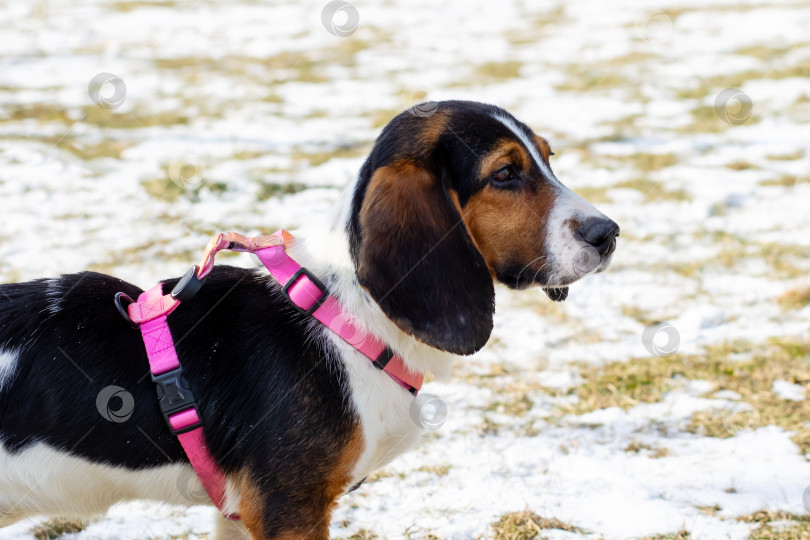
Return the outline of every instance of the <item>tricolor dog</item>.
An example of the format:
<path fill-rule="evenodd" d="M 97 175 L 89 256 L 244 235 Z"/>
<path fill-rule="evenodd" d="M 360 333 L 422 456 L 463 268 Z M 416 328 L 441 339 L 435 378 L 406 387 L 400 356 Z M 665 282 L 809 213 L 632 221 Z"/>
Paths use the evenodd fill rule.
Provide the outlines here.
<path fill-rule="evenodd" d="M 159 403 L 150 367 L 174 353 L 165 371 L 183 376 L 159 382 L 160 394 L 193 394 L 193 416 L 205 462 L 220 474 L 221 511 L 241 521 L 219 520 L 220 539 L 249 534 L 254 539 L 328 538 L 331 512 L 339 497 L 413 445 L 422 431 L 409 412 L 424 373 L 447 376 L 456 355 L 470 355 L 485 346 L 493 327 L 495 281 L 517 290 L 538 285 L 555 301 L 565 300 L 571 282 L 608 267 L 620 228 L 554 177 L 548 142 L 501 108 L 473 102 L 449 101 L 432 104 L 431 114 L 403 112 L 384 128 L 330 225 L 293 238 L 277 236 L 251 248 L 272 272 L 217 266 L 208 269 L 204 285 L 177 305 L 168 291 L 186 290 L 172 278 L 151 293 L 163 305 L 162 334 L 150 344 L 144 330 L 150 315 L 139 298 L 149 296 L 136 286 L 102 274 L 87 272 L 0 287 L 0 526 L 37 514 L 93 518 L 121 500 L 147 499 L 182 505 L 194 504 L 184 486 L 201 486 L 178 427 Z M 321 321 L 341 316 L 372 341 L 354 342 L 342 331 Z M 290 292 L 305 283 L 324 304 L 302 306 Z M 131 299 L 127 312 L 132 320 L 123 319 L 114 301 L 118 292 Z M 279 281 L 268 258 L 284 249 Z M 225 239 L 217 246 L 234 248 L 242 244 Z M 391 360 L 399 374 L 382 367 Z"/>

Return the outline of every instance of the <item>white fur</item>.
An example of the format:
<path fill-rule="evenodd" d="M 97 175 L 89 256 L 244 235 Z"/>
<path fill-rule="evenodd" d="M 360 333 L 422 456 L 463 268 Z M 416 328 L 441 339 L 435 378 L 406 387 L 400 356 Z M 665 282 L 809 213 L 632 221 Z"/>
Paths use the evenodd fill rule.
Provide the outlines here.
<path fill-rule="evenodd" d="M 128 500 L 145 499 L 180 505 L 194 504 L 181 492 L 179 484 L 188 480 L 191 493 L 200 493 L 203 487 L 192 484 L 197 480 L 190 466 L 177 464 L 145 469 L 139 471 L 91 462 L 52 448 L 41 442 L 29 446 L 15 454 L 9 453 L 0 443 L 0 526 L 7 525 L 25 516 L 39 514 L 85 518 L 91 518 L 104 514 L 112 504 Z"/>
<path fill-rule="evenodd" d="M 550 285 L 564 286 L 586 275 L 602 271 L 609 265 L 610 257 L 601 260 L 593 247 L 574 236 L 571 222 L 581 222 L 594 218 L 608 219 L 590 203 L 568 188 L 558 180 L 539 153 L 535 145 L 510 117 L 502 115 L 493 116 L 512 131 L 524 145 L 547 180 L 555 186 L 557 193 L 547 224 L 545 241 L 548 254 L 547 266 L 550 270 L 549 275 Z"/>
<path fill-rule="evenodd" d="M 17 351 L 4 350 L 0 350 L 0 391 L 2 391 L 7 380 L 10 380 L 15 371 L 19 355 Z"/>

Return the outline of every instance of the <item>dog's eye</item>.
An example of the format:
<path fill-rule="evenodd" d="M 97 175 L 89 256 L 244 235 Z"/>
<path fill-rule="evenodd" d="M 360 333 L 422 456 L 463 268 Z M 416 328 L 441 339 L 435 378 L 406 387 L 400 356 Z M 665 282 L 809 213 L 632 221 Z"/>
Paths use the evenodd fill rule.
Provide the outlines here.
<path fill-rule="evenodd" d="M 513 180 L 517 177 L 513 168 L 511 165 L 507 165 L 496 171 L 492 174 L 491 178 L 494 184 L 504 184 L 509 182 Z"/>
<path fill-rule="evenodd" d="M 556 154 L 552 151 L 550 151 L 549 154 L 549 156 L 553 156 Z"/>

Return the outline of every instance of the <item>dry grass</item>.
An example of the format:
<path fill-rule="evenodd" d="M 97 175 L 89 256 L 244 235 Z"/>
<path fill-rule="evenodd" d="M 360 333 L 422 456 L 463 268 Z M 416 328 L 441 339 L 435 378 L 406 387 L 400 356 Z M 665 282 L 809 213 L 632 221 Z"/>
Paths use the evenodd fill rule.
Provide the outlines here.
<path fill-rule="evenodd" d="M 279 183 L 273 182 L 260 182 L 259 190 L 256 196 L 258 200 L 263 201 L 270 199 L 301 192 L 309 188 L 310 187 L 305 184 L 294 182 Z"/>
<path fill-rule="evenodd" d="M 686 192 L 682 190 L 675 190 L 666 188 L 663 183 L 650 180 L 646 178 L 637 178 L 630 180 L 621 182 L 612 186 L 613 188 L 632 189 L 638 191 L 643 194 L 645 201 L 661 201 L 665 200 L 682 201 L 687 201 L 691 200 L 691 196 Z M 643 166 L 657 166 L 650 162 L 645 161 Z M 650 153 L 646 156 L 652 156 Z"/>
<path fill-rule="evenodd" d="M 810 401 L 791 401 L 780 398 L 772 389 L 774 380 L 784 380 L 810 388 L 810 343 L 791 341 L 775 340 L 755 351 L 752 359 L 743 361 L 730 358 L 733 354 L 751 352 L 752 346 L 740 343 L 708 348 L 704 355 L 678 355 L 640 359 L 581 370 L 586 382 L 573 390 L 578 398 L 577 404 L 560 406 L 561 413 L 578 415 L 613 406 L 627 409 L 641 403 L 660 402 L 667 391 L 680 386 L 687 380 L 708 380 L 714 382 L 714 390 L 731 390 L 740 394 L 742 402 L 751 406 L 753 412 L 746 411 L 744 405 L 732 410 L 718 410 L 700 411 L 693 416 L 687 429 L 707 436 L 720 437 L 731 437 L 739 430 L 768 425 L 776 425 L 793 432 L 793 440 L 803 453 L 810 453 L 810 431 L 805 422 L 810 416 Z"/>
<path fill-rule="evenodd" d="M 585 199 L 593 203 L 603 203 L 612 201 L 608 193 L 610 187 L 603 187 L 581 186 L 573 189 L 576 193 Z"/>
<path fill-rule="evenodd" d="M 800 159 L 805 155 L 804 151 L 798 150 L 787 154 L 780 154 L 766 155 L 767 159 L 774 161 L 792 161 Z"/>
<path fill-rule="evenodd" d="M 693 109 L 691 112 L 693 120 L 690 124 L 677 128 L 680 133 L 718 133 L 735 126 L 735 124 L 730 124 L 724 121 L 718 116 L 714 106 L 701 106 Z M 746 125 L 756 123 L 760 120 L 756 115 L 752 114 L 747 120 L 739 125 Z"/>
<path fill-rule="evenodd" d="M 669 450 L 666 448 L 659 447 L 646 444 L 633 439 L 630 443 L 624 450 L 626 452 L 639 454 L 642 453 L 653 459 L 657 459 L 665 457 L 669 455 Z"/>
<path fill-rule="evenodd" d="M 359 145 L 355 146 L 340 146 L 324 150 L 317 150 L 311 151 L 298 148 L 294 149 L 291 156 L 294 161 L 304 162 L 310 167 L 316 167 L 325 163 L 333 159 L 342 158 L 353 158 L 362 156 L 368 153 L 369 149 L 366 145 Z"/>
<path fill-rule="evenodd" d="M 528 510 L 519 512 L 507 513 L 500 518 L 497 522 L 493 524 L 493 538 L 497 540 L 528 540 L 545 538 L 541 535 L 543 530 L 556 529 L 576 533 L 584 533 L 582 529 L 563 522 L 555 518 L 544 518 Z"/>
<path fill-rule="evenodd" d="M 516 78 L 520 76 L 520 71 L 523 65 L 521 61 L 505 61 L 501 62 L 487 62 L 476 67 L 476 75 L 480 78 L 491 82 L 500 81 Z"/>
<path fill-rule="evenodd" d="M 687 430 L 707 436 L 725 438 L 733 436 L 739 431 L 751 430 L 766 425 L 776 425 L 793 432 L 792 439 L 804 455 L 810 453 L 810 429 L 805 421 L 810 417 L 810 400 L 794 401 L 784 399 L 773 392 L 773 381 L 784 380 L 810 388 L 810 344 L 801 342 L 775 341 L 769 347 L 756 353 L 752 359 L 747 361 L 732 361 L 720 359 L 713 365 L 714 377 L 709 373 L 699 373 L 696 378 L 713 380 L 716 390 L 731 390 L 740 394 L 743 405 L 736 407 L 696 412 L 690 420 Z"/>
<path fill-rule="evenodd" d="M 792 289 L 781 295 L 778 299 L 778 303 L 785 309 L 801 309 L 810 304 L 810 287 L 802 287 L 800 288 Z"/>
<path fill-rule="evenodd" d="M 484 409 L 489 412 L 496 412 L 500 414 L 505 414 L 510 416 L 519 417 L 524 416 L 533 407 L 534 403 L 529 397 L 527 392 L 515 392 L 508 395 L 504 395 L 502 399 L 492 402 Z"/>
<path fill-rule="evenodd" d="M 83 523 L 71 520 L 59 518 L 39 524 L 28 532 L 38 540 L 50 540 L 55 539 L 67 534 L 81 532 L 86 527 Z"/>
<path fill-rule="evenodd" d="M 375 533 L 367 529 L 360 529 L 359 531 L 345 538 L 345 540 L 378 540 L 380 537 Z"/>
<path fill-rule="evenodd" d="M 447 475 L 452 467 L 452 465 L 448 464 L 442 464 L 444 465 L 426 466 L 428 465 L 420 466 L 416 471 L 427 472 L 433 474 L 440 477 Z"/>
<path fill-rule="evenodd" d="M 749 162 L 741 160 L 739 160 L 726 164 L 726 168 L 737 171 L 757 169 L 757 166 Z"/>
<path fill-rule="evenodd" d="M 149 179 L 142 181 L 141 184 L 146 192 L 154 198 L 168 202 L 172 202 L 182 197 L 186 197 L 192 200 L 198 200 L 198 189 L 206 189 L 216 193 L 224 193 L 227 189 L 227 184 L 209 181 L 204 181 L 197 187 L 185 188 L 167 176 L 166 177 Z"/>
<path fill-rule="evenodd" d="M 807 183 L 808 180 L 802 175 L 783 174 L 776 178 L 764 180 L 758 183 L 763 186 L 771 186 L 792 187 L 800 184 Z"/>
<path fill-rule="evenodd" d="M 637 82 L 632 80 L 620 73 L 620 69 L 614 69 L 614 65 L 600 66 L 591 66 L 579 64 L 574 64 L 574 68 L 569 68 L 565 82 L 554 85 L 555 89 L 562 92 L 587 92 L 595 90 L 607 90 L 619 88 L 624 89 L 630 89 L 635 93 L 637 90 Z M 615 68 L 619 68 L 618 64 Z"/>
<path fill-rule="evenodd" d="M 697 506 L 696 508 L 703 514 L 713 516 L 722 510 L 721 506 L 714 504 L 716 505 Z"/>
<path fill-rule="evenodd" d="M 643 538 L 642 540 L 687 540 L 691 538 L 691 536 L 689 532 L 685 530 L 681 530 L 671 534 L 667 534 L 651 536 Z"/>
<path fill-rule="evenodd" d="M 752 514 L 739 517 L 740 521 L 757 524 L 748 537 L 752 540 L 807 540 L 810 536 L 810 515 L 796 515 L 781 511 L 761 510 Z M 772 524 L 772 522 L 779 522 L 779 524 Z"/>

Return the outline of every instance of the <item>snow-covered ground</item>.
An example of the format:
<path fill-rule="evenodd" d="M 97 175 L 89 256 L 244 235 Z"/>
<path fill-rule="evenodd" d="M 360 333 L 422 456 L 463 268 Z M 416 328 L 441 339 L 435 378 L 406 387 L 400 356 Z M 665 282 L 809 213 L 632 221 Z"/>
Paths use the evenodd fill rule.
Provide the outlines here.
<path fill-rule="evenodd" d="M 483 100 L 505 107 L 553 142 L 556 175 L 621 224 L 622 233 L 612 269 L 573 286 L 567 303 L 553 305 L 540 291 L 498 291 L 496 329 L 488 348 L 458 364 L 453 380 L 425 386 L 449 406 L 447 424 L 340 502 L 332 524 L 333 536 L 444 538 L 506 537 L 493 525 L 507 513 L 528 511 L 569 524 L 571 530 L 543 530 L 547 538 L 690 538 L 747 538 L 755 530 L 774 538 L 810 538 L 801 496 L 810 481 L 807 403 L 810 300 L 810 3 L 806 0 L 535 1 L 417 0 L 358 1 L 338 11 L 328 29 L 321 21 L 326 2 L 259 2 L 251 0 L 9 0 L 0 8 L 0 283 L 91 268 L 145 285 L 184 272 L 214 231 L 269 232 L 322 218 L 353 175 L 382 125 L 396 113 L 426 98 Z M 64 538 L 205 538 L 213 529 L 214 510 L 158 507 L 142 502 L 117 506 L 106 518 Z M 0 530 L 0 540 L 32 538 L 28 521 Z"/>

